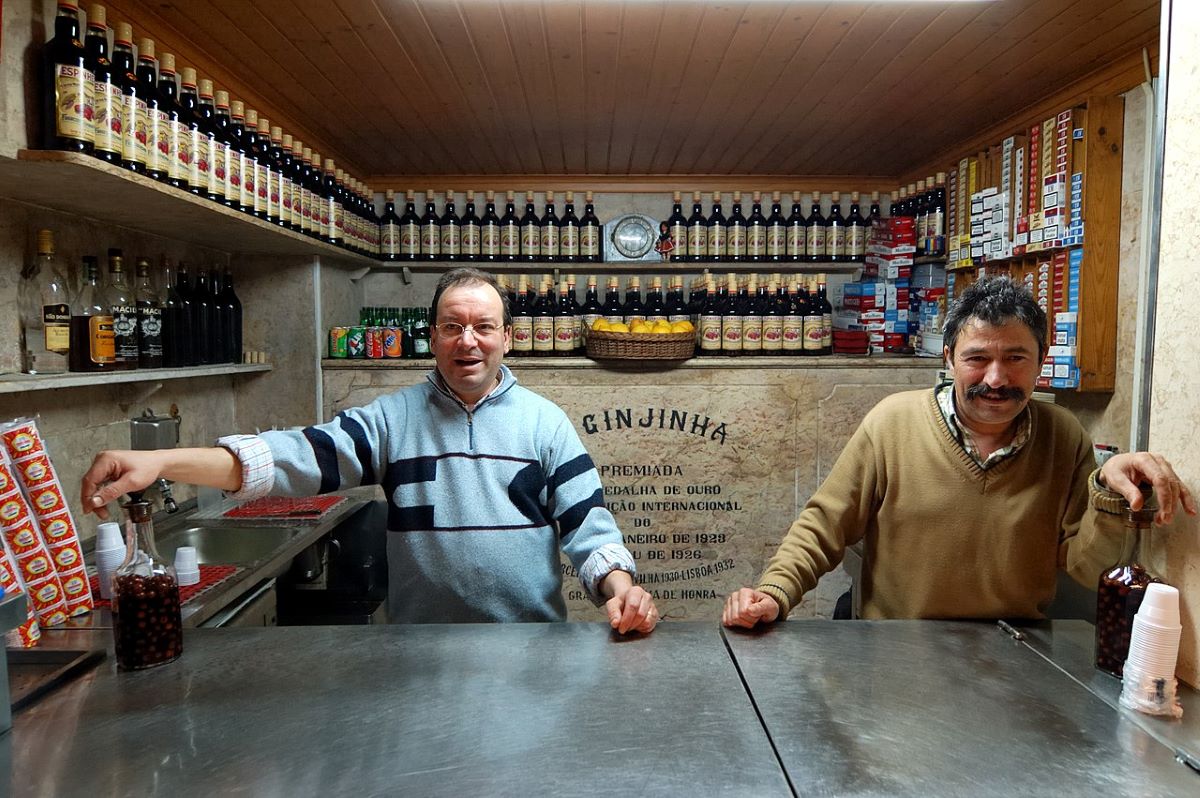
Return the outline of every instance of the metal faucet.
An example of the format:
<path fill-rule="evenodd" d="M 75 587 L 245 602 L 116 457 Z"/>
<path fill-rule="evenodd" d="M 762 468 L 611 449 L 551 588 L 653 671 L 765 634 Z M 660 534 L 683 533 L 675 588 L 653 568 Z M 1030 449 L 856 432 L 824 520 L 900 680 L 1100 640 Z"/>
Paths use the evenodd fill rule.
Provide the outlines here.
<path fill-rule="evenodd" d="M 157 417 L 148 407 L 141 416 L 131 419 L 131 447 L 135 450 L 153 450 L 174 448 L 178 445 L 181 420 L 177 406 L 173 404 L 170 409 L 170 415 L 165 417 Z M 171 482 L 164 478 L 158 478 L 151 487 L 158 489 L 164 508 L 168 513 L 176 513 L 179 508 L 171 492 Z"/>

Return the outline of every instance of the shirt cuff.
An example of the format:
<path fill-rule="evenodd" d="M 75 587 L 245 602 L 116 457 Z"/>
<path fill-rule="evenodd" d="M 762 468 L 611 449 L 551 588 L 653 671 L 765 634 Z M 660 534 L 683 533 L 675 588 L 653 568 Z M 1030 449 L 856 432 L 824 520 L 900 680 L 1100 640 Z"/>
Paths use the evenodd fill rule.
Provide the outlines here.
<path fill-rule="evenodd" d="M 789 614 L 793 604 L 791 597 L 787 590 L 781 586 L 771 583 L 763 583 L 758 585 L 757 590 L 771 596 L 779 605 L 779 614 L 777 620 L 785 620 Z"/>
<path fill-rule="evenodd" d="M 227 449 L 239 460 L 242 472 L 242 486 L 240 490 L 223 494 L 228 498 L 238 501 L 247 501 L 267 496 L 273 487 L 275 470 L 272 453 L 266 442 L 258 435 L 230 435 L 217 439 L 217 445 Z"/>
<path fill-rule="evenodd" d="M 622 544 L 606 543 L 596 549 L 588 558 L 580 569 L 579 578 L 583 588 L 595 606 L 600 606 L 606 601 L 599 589 L 600 582 L 610 573 L 615 570 L 627 571 L 633 577 L 636 573 L 636 566 L 631 554 Z"/>

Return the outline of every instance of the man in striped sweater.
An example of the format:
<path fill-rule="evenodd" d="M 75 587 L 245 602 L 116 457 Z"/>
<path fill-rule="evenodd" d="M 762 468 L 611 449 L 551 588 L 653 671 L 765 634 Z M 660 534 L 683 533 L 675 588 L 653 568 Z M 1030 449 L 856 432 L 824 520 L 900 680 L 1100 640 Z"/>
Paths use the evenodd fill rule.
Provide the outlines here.
<path fill-rule="evenodd" d="M 1160 505 L 1157 523 L 1170 523 L 1179 505 L 1190 515 L 1197 511 L 1190 493 L 1163 457 L 1145 452 L 1116 455 L 1097 470 L 1090 439 L 1072 413 L 1055 405 L 1030 400 L 1046 349 L 1046 316 L 1026 288 L 1006 278 L 982 279 L 962 293 L 946 317 L 944 355 L 954 383 L 888 396 L 869 412 L 820 487 L 791 526 L 755 588 L 743 588 L 728 596 L 722 619 L 726 626 L 748 627 L 786 617 L 823 575 L 839 564 L 847 546 L 863 540 L 862 615 L 867 618 L 1041 618 L 1054 595 L 1058 567 L 1085 585 L 1094 588 L 1102 571 L 1116 562 L 1126 537 L 1119 514 L 1124 498 L 1137 510 L 1143 504 L 1138 484 L 1152 483 Z"/>
<path fill-rule="evenodd" d="M 621 633 L 653 630 L 659 616 L 650 594 L 633 584 L 634 562 L 611 513 L 605 508 L 598 473 L 566 414 L 551 402 L 521 387 L 501 361 L 511 345 L 511 319 L 505 294 L 488 274 L 472 269 L 454 269 L 441 277 L 433 298 L 431 344 L 437 366 L 426 381 L 341 413 L 328 423 L 294 431 L 226 436 L 215 447 L 147 452 L 107 451 L 98 455 L 82 481 L 82 506 L 103 515 L 106 503 L 161 478 L 221 488 L 236 499 L 320 494 L 370 484 L 382 485 L 388 502 L 389 617 L 396 622 L 560 621 L 566 618 L 558 553 L 564 551 L 577 570 L 585 591 L 597 605 L 604 604 L 612 627 Z"/>

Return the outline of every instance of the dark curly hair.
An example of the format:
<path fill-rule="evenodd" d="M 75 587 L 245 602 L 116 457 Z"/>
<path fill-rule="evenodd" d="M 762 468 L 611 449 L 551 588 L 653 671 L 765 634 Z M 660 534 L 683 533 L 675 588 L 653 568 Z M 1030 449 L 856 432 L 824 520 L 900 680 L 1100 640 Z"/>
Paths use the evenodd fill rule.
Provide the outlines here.
<path fill-rule="evenodd" d="M 1045 311 L 1038 305 L 1029 289 L 1024 285 L 1006 276 L 1000 276 L 981 279 L 967 288 L 950 306 L 943 327 L 943 342 L 953 356 L 958 336 L 964 324 L 973 319 L 995 326 L 1002 326 L 1015 319 L 1028 327 L 1037 341 L 1039 361 L 1047 352 L 1047 317 Z"/>
<path fill-rule="evenodd" d="M 448 289 L 464 285 L 480 284 L 490 286 L 495 290 L 501 299 L 503 311 L 503 323 L 505 327 L 511 326 L 512 322 L 510 306 L 507 294 L 491 274 L 477 269 L 464 267 L 453 269 L 443 274 L 438 282 L 431 304 L 430 325 L 437 324 L 437 311 L 440 298 Z"/>

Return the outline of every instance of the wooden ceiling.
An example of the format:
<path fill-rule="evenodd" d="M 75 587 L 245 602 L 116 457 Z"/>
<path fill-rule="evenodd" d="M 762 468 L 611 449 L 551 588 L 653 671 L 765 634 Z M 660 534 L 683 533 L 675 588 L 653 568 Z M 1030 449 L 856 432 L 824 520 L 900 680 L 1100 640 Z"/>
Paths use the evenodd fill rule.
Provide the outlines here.
<path fill-rule="evenodd" d="M 995 0 L 991 2 L 712 2 L 609 0 L 110 0 L 108 19 L 133 21 L 136 35 L 149 35 L 254 105 L 364 178 L 415 175 L 902 175 L 999 120 L 1158 41 L 1159 7 L 1157 0 Z"/>

